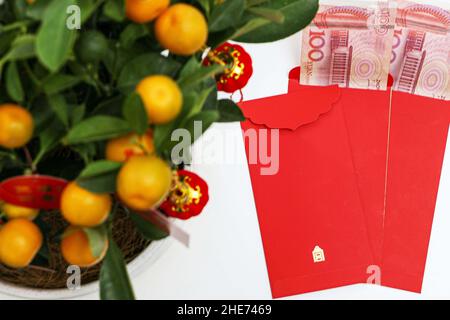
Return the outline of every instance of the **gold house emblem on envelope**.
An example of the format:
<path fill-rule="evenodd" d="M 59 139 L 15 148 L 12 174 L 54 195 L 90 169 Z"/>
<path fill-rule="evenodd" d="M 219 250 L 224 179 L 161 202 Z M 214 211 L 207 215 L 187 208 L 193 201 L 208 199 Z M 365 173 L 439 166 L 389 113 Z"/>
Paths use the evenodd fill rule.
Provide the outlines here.
<path fill-rule="evenodd" d="M 313 251 L 312 250 L 313 259 L 314 263 L 318 263 L 323 262 L 325 261 L 325 257 L 323 249 L 316 245 Z"/>

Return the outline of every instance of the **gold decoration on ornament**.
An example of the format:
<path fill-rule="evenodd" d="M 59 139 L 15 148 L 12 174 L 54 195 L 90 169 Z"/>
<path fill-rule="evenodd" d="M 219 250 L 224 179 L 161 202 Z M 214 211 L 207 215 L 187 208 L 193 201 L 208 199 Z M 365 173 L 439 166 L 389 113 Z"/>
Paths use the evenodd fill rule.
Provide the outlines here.
<path fill-rule="evenodd" d="M 192 179 L 187 176 L 181 177 L 175 172 L 174 184 L 171 190 L 169 197 L 170 200 L 173 204 L 172 210 L 179 212 L 185 212 L 189 211 L 189 206 L 193 204 L 199 204 L 202 196 L 201 190 L 199 186 L 192 187 L 190 183 Z"/>
<path fill-rule="evenodd" d="M 240 60 L 241 54 L 239 51 L 229 46 L 225 46 L 219 51 L 213 50 L 208 53 L 208 59 L 218 64 L 223 66 L 227 66 L 224 71 L 219 80 L 220 83 L 226 83 L 229 79 L 233 79 L 237 80 L 244 74 L 245 68 L 245 64 Z"/>

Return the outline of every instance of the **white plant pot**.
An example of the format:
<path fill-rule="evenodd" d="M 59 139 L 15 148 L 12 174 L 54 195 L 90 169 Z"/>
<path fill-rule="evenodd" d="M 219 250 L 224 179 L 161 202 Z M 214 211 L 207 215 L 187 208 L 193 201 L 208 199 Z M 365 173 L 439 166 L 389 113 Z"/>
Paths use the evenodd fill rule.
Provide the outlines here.
<path fill-rule="evenodd" d="M 0 292 L 7 295 L 27 299 L 70 299 L 78 297 L 82 297 L 92 293 L 99 291 L 99 282 L 97 281 L 81 286 L 81 288 L 76 290 L 62 289 L 34 289 L 11 284 L 0 280 Z M 137 257 L 133 261 L 128 264 L 127 268 L 131 278 L 132 279 L 150 267 L 170 246 L 173 240 L 170 237 L 163 240 L 151 242 L 149 246 Z"/>

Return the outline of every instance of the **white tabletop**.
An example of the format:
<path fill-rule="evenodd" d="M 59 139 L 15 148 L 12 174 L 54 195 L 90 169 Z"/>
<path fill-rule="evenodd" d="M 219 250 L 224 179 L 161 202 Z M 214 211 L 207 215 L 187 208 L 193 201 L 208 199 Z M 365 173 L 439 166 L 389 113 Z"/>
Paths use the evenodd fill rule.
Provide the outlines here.
<path fill-rule="evenodd" d="M 209 156 L 194 154 L 194 159 L 198 162 L 191 168 L 209 182 L 211 201 L 201 216 L 190 221 L 184 226 L 191 234 L 191 248 L 187 249 L 175 242 L 160 259 L 143 273 L 132 280 L 138 299 L 271 299 L 270 290 L 259 229 L 239 124 L 216 124 L 202 139 L 208 149 Z M 291 299 L 433 299 L 450 298 L 450 151 L 446 155 L 441 182 L 422 294 L 415 294 L 393 289 L 367 285 L 357 285 L 296 296 Z M 287 89 L 287 76 L 290 69 L 300 64 L 300 34 L 275 43 L 256 45 L 243 45 L 253 58 L 254 75 L 243 92 L 246 100 L 285 93 Z M 84 297 L 88 299 L 98 299 L 98 293 Z M 226 155 L 227 163 L 221 162 L 222 155 Z M 0 295 L 4 300 L 9 297 Z M 450 150 L 450 140 L 447 149 Z"/>

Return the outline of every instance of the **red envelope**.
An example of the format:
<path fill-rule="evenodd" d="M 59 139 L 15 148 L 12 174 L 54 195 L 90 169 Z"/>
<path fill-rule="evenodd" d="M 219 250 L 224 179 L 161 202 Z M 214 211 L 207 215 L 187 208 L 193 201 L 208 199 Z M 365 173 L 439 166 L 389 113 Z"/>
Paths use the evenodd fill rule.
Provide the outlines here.
<path fill-rule="evenodd" d="M 435 207 L 447 139 L 450 120 L 450 102 L 422 97 L 398 92 L 394 92 L 392 102 L 391 128 L 388 166 L 387 205 L 384 235 L 384 244 L 382 268 L 382 284 L 388 286 L 420 293 L 422 284 Z"/>
<path fill-rule="evenodd" d="M 355 175 L 341 104 L 334 103 L 339 100 L 339 89 L 335 87 L 302 87 L 295 93 L 245 102 L 240 105 L 248 120 L 242 124 L 250 173 L 273 297 L 280 297 L 363 282 L 367 279 L 366 269 L 373 261 Z M 279 171 L 267 170 L 267 159 L 261 159 L 261 151 L 279 150 Z M 279 134 L 279 148 L 272 148 Z"/>
<path fill-rule="evenodd" d="M 420 292 L 423 278 L 430 236 L 450 119 L 450 102 L 403 93 L 348 89 L 341 89 L 341 98 L 338 104 L 342 105 L 347 125 L 352 153 L 369 234 L 376 262 L 381 268 L 381 284 L 409 291 Z M 299 67 L 290 72 L 289 92 L 299 91 Z"/>
<path fill-rule="evenodd" d="M 384 222 L 386 167 L 389 118 L 390 91 L 384 91 L 364 90 L 341 88 L 341 98 L 338 102 L 343 110 L 347 128 L 359 189 L 365 215 L 370 241 L 374 252 L 375 264 L 380 265 L 383 243 L 383 226 Z M 298 66 L 289 73 L 289 92 L 295 92 L 303 87 L 299 84 L 300 69 Z"/>

